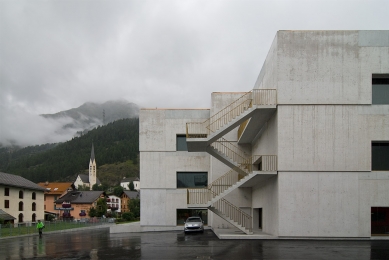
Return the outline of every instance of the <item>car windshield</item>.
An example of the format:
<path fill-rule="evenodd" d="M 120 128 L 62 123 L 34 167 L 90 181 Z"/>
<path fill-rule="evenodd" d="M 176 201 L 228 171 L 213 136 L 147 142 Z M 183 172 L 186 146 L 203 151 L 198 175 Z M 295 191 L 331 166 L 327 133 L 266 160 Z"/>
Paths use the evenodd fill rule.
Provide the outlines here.
<path fill-rule="evenodd" d="M 190 218 L 186 221 L 189 222 L 201 222 L 200 218 Z"/>

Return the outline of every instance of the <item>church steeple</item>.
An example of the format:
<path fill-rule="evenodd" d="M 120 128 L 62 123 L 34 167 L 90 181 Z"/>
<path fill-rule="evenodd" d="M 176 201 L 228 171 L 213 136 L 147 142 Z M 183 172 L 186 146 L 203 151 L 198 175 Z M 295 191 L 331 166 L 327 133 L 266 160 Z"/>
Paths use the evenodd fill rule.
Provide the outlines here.
<path fill-rule="evenodd" d="M 91 156 L 90 161 L 94 162 L 93 161 L 95 160 L 94 147 L 93 143 L 92 142 Z"/>
<path fill-rule="evenodd" d="M 97 180 L 96 171 L 96 164 L 94 150 L 94 146 L 92 142 L 91 156 L 89 166 L 89 186 L 91 191 L 94 184 L 96 184 L 96 178 Z"/>

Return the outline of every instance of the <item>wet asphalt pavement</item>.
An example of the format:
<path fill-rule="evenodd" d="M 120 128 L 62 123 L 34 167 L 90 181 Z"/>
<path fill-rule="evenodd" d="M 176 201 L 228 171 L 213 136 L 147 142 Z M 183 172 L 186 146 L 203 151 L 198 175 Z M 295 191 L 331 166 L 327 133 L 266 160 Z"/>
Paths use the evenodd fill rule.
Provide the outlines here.
<path fill-rule="evenodd" d="M 43 238 L 39 239 L 38 235 L 34 236 L 17 237 L 0 240 L 0 259 L 235 259 L 310 259 L 389 259 L 389 240 L 383 241 L 332 241 L 326 240 L 322 241 L 312 240 L 219 240 L 210 229 L 201 234 L 186 234 L 177 231 L 165 232 L 132 233 L 110 234 L 108 228 L 92 230 L 76 231 L 64 233 L 44 233 Z"/>

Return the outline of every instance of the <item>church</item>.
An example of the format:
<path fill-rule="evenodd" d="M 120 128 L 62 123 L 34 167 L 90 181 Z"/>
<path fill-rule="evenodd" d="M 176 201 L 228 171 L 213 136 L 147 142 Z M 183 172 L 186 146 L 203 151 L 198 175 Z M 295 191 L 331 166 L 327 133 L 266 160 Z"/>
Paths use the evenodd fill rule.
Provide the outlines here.
<path fill-rule="evenodd" d="M 82 187 L 89 187 L 91 191 L 93 186 L 93 185 L 97 184 L 99 185 L 101 184 L 98 178 L 96 173 L 97 169 L 94 151 L 94 146 L 92 142 L 91 155 L 89 165 L 89 173 L 88 175 L 84 174 L 79 174 L 77 177 L 75 183 L 74 181 L 74 186 L 78 189 Z"/>

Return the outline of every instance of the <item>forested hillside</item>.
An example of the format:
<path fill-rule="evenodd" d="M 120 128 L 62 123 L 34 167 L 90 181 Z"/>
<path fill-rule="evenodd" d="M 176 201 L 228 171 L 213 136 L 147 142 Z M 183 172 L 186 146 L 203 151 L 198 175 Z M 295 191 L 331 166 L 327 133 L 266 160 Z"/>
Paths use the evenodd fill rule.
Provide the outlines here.
<path fill-rule="evenodd" d="M 64 143 L 56 144 L 49 144 L 18 149 L 0 148 L 0 171 L 8 173 L 20 175 L 34 182 L 52 181 L 74 181 L 77 173 L 83 173 L 88 169 L 91 152 L 92 142 L 94 145 L 95 156 L 98 168 L 104 166 L 105 172 L 110 175 L 117 173 L 120 176 L 109 178 L 109 183 L 124 177 L 135 176 L 135 172 L 138 168 L 138 163 L 137 159 L 139 151 L 139 119 L 137 118 L 119 120 L 92 130 L 80 137 L 76 137 L 71 140 Z M 118 165 L 117 169 L 110 171 L 108 165 Z M 98 171 L 98 178 L 101 178 Z"/>

